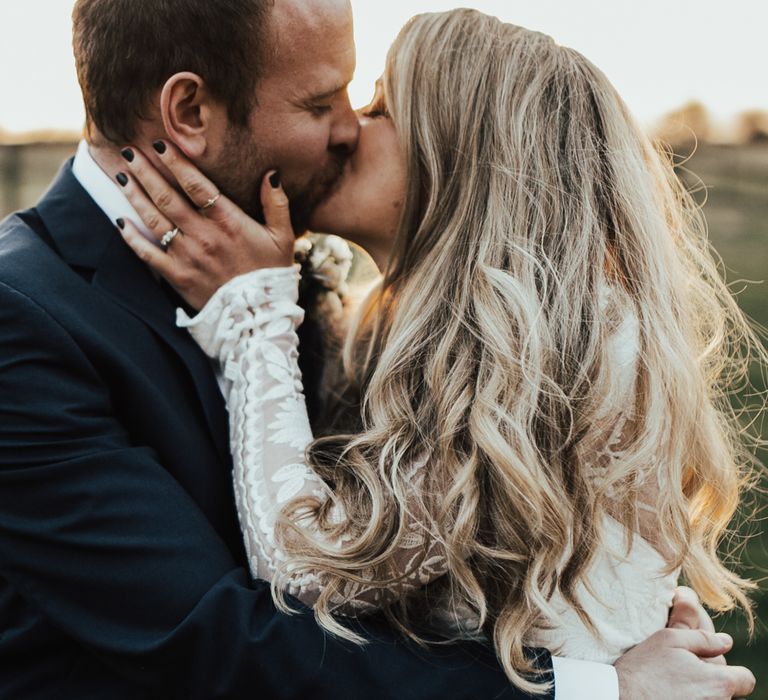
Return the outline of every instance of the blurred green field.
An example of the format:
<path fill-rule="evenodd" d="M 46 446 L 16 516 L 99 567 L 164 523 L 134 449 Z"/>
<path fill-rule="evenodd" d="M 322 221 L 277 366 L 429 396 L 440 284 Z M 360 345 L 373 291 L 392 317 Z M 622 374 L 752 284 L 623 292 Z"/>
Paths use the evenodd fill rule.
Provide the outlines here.
<path fill-rule="evenodd" d="M 759 324 L 768 327 L 768 144 L 749 146 L 702 146 L 684 166 L 701 179 L 707 188 L 704 209 L 709 226 L 711 240 L 724 262 L 727 280 L 732 283 L 742 308 Z M 750 666 L 759 681 L 753 699 L 768 700 L 768 586 L 764 580 L 760 592 L 754 596 L 758 621 L 755 640 L 749 645 L 743 617 L 736 615 L 716 621 L 717 626 L 734 635 L 737 649 L 729 656 L 729 663 Z M 759 517 L 750 519 L 744 528 L 753 535 L 745 549 L 743 559 L 747 571 L 754 580 L 765 579 L 768 574 L 768 534 L 763 520 L 768 514 L 762 513 Z M 768 441 L 768 416 L 763 416 L 762 437 Z M 764 389 L 763 380 L 755 371 L 751 377 L 757 386 Z M 768 497 L 757 495 L 757 500 L 766 508 Z M 768 465 L 768 451 L 762 450 L 761 460 Z M 683 173 L 683 177 L 690 185 L 693 181 L 691 176 Z M 754 283 L 738 284 L 738 280 L 748 280 Z M 768 480 L 762 482 L 768 489 Z"/>
<path fill-rule="evenodd" d="M 768 144 L 750 146 L 701 146 L 684 167 L 700 178 L 707 187 L 707 200 L 704 209 L 709 224 L 711 239 L 724 261 L 728 281 L 751 280 L 759 283 L 735 284 L 740 304 L 751 317 L 763 325 L 768 327 L 768 282 L 768 249 Z M 65 158 L 75 150 L 75 143 L 50 144 L 32 144 L 22 147 L 0 147 L 0 218 L 14 209 L 32 205 Z M 752 697 L 756 700 L 768 700 L 768 583 L 755 596 L 758 621 L 756 639 L 749 645 L 743 617 L 719 618 L 716 626 L 733 634 L 737 641 L 736 649 L 729 657 L 730 663 L 748 665 L 758 678 L 758 689 Z M 749 574 L 754 580 L 768 577 L 768 534 L 762 522 L 752 517 L 748 525 L 754 536 L 747 545 L 743 558 Z M 763 428 L 763 437 L 768 441 L 768 415 Z M 681 173 L 690 184 L 694 181 L 688 174 Z M 768 464 L 768 452 L 761 457 Z"/>

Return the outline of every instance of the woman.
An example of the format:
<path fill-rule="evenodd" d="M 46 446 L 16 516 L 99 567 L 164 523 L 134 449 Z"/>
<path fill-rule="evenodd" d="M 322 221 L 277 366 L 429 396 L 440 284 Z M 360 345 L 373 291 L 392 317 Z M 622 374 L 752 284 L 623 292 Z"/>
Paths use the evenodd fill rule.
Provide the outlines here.
<path fill-rule="evenodd" d="M 739 425 L 724 393 L 748 363 L 738 348 L 760 346 L 719 276 L 706 244 L 697 211 L 604 76 L 583 57 L 548 38 L 467 9 L 413 18 L 389 52 L 385 76 L 361 125 L 360 143 L 335 191 L 315 212 L 313 228 L 345 236 L 368 250 L 385 273 L 349 327 L 345 352 L 344 429 L 312 443 L 297 364 L 296 329 L 300 322 L 287 202 L 276 173 L 265 175 L 262 192 L 267 227 L 247 219 L 170 146 L 161 157 L 180 181 L 202 183 L 190 197 L 204 212 L 197 216 L 187 204 L 167 254 L 147 246 L 130 225 L 123 231 L 128 243 L 202 312 L 191 318 L 180 311 L 179 322 L 221 366 L 226 380 L 238 507 L 254 576 L 271 579 L 278 602 L 286 589 L 314 607 L 321 625 L 355 639 L 335 615 L 383 607 L 392 621 L 418 640 L 424 625 L 455 635 L 487 635 L 512 681 L 530 693 L 543 690 L 526 679 L 525 644 L 544 646 L 565 655 L 607 661 L 663 626 L 680 570 L 709 606 L 719 611 L 749 604 L 743 591 L 751 586 L 718 559 L 717 545 L 738 504 L 750 457 L 739 452 Z M 224 283 L 221 260 L 204 255 L 214 236 L 251 254 L 259 270 Z"/>

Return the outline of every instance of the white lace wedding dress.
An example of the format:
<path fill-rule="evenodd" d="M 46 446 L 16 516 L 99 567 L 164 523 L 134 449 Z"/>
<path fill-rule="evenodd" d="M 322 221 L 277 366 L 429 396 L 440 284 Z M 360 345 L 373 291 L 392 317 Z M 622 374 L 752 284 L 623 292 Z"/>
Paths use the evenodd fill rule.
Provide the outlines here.
<path fill-rule="evenodd" d="M 294 497 L 311 494 L 327 499 L 328 487 L 306 464 L 303 452 L 312 439 L 298 364 L 297 329 L 303 319 L 303 310 L 297 305 L 298 273 L 293 267 L 258 270 L 230 281 L 213 296 L 201 312 L 191 319 L 179 309 L 177 323 L 188 330 L 207 355 L 219 362 L 225 381 L 225 396 L 229 413 L 236 503 L 253 577 L 271 581 L 285 556 L 275 539 L 274 525 L 281 508 Z M 602 546 L 588 574 L 588 586 L 580 586 L 580 599 L 599 632 L 595 635 L 564 600 L 555 596 L 551 602 L 556 613 L 547 629 L 531 634 L 530 643 L 569 657 L 611 663 L 627 649 L 665 626 L 677 579 L 676 574 L 664 574 L 666 563 L 657 551 L 639 536 L 634 537 L 632 549 L 627 553 L 623 526 L 606 516 L 604 524 Z M 441 551 L 418 521 L 410 523 L 411 534 L 395 564 L 401 572 L 409 572 L 396 592 L 369 585 L 350 584 L 334 603 L 342 614 L 365 613 L 442 575 L 447 568 Z M 289 575 L 279 583 L 310 606 L 324 586 L 322 572 Z M 628 323 L 616 337 L 617 365 L 626 372 L 634 372 L 633 325 Z M 419 488 L 424 464 L 415 464 L 411 476 L 414 488 Z M 334 515 L 341 523 L 345 516 L 338 507 Z M 429 551 L 416 568 L 426 542 Z"/>

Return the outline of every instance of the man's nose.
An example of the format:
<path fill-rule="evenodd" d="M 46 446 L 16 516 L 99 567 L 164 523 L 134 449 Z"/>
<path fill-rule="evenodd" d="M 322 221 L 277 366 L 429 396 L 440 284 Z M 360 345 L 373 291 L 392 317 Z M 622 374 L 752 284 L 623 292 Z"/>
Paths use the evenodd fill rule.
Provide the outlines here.
<path fill-rule="evenodd" d="M 334 114 L 335 118 L 331 130 L 329 146 L 331 150 L 349 155 L 356 150 L 359 138 L 360 128 L 358 117 L 352 108 L 348 96 L 345 95 L 342 103 Z"/>

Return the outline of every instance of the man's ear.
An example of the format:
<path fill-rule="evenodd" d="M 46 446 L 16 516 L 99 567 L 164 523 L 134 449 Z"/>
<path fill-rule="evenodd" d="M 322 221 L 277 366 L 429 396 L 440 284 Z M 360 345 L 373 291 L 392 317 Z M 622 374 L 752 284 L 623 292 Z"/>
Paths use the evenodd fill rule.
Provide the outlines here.
<path fill-rule="evenodd" d="M 168 137 L 189 157 L 196 160 L 203 156 L 220 130 L 222 119 L 226 120 L 226 110 L 222 105 L 212 98 L 201 77 L 191 72 L 181 72 L 170 77 L 161 90 L 160 105 L 163 124 Z"/>

